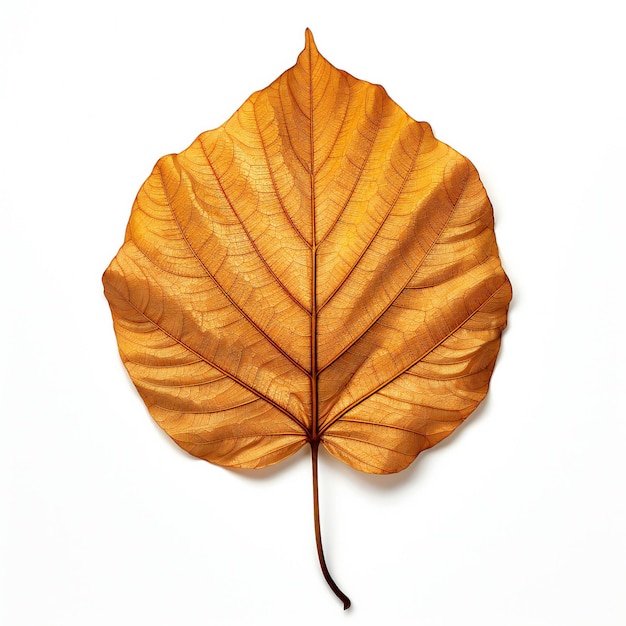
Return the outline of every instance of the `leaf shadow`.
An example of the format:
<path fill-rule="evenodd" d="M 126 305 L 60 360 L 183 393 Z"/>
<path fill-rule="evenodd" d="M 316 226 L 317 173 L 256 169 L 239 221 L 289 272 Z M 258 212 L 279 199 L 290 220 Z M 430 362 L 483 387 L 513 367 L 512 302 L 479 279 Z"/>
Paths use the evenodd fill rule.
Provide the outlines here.
<path fill-rule="evenodd" d="M 458 439 L 463 437 L 464 433 L 489 410 L 490 396 L 488 395 L 469 417 L 445 439 L 423 452 L 404 470 L 391 474 L 371 474 L 356 470 L 330 454 L 324 447 L 320 445 L 320 465 L 330 472 L 339 474 L 372 492 L 381 493 L 403 489 L 417 480 L 415 476 L 425 474 L 425 465 L 431 457 L 446 449 L 455 445 Z M 245 480 L 258 481 L 275 481 L 281 473 L 310 464 L 310 447 L 305 445 L 293 455 L 272 465 L 257 469 L 233 468 L 221 466 L 217 467 Z M 161 440 L 183 458 L 190 460 L 206 463 L 203 459 L 195 457 L 179 446 L 167 433 L 163 431 L 153 419 L 148 419 Z M 128 384 L 134 390 L 132 383 L 129 379 Z M 146 414 L 151 417 L 147 409 Z"/>
<path fill-rule="evenodd" d="M 423 452 L 404 470 L 397 473 L 384 475 L 370 474 L 356 470 L 334 457 L 321 446 L 320 451 L 320 465 L 326 473 L 339 474 L 346 479 L 373 493 L 382 494 L 393 492 L 413 486 L 417 480 L 416 476 L 426 475 L 426 465 L 431 457 L 446 449 L 456 445 L 458 440 L 480 419 L 488 412 L 490 400 L 489 395 L 459 428 L 455 429 L 448 437 L 431 448 Z M 260 481 L 276 480 L 281 473 L 310 464 L 310 450 L 308 446 L 304 446 L 300 450 L 290 457 L 270 466 L 259 469 L 222 468 L 245 480 Z"/>
<path fill-rule="evenodd" d="M 324 450 L 320 457 L 321 461 L 334 472 L 344 475 L 346 479 L 358 483 L 360 487 L 364 488 L 373 493 L 386 493 L 390 490 L 395 491 L 406 488 L 410 485 L 414 485 L 416 480 L 422 480 L 417 475 L 421 476 L 426 474 L 426 465 L 431 457 L 450 447 L 456 445 L 458 440 L 479 420 L 489 411 L 489 395 L 486 398 L 468 418 L 446 438 L 434 446 L 420 453 L 417 457 L 408 467 L 401 471 L 393 474 L 371 474 L 355 470 Z"/>

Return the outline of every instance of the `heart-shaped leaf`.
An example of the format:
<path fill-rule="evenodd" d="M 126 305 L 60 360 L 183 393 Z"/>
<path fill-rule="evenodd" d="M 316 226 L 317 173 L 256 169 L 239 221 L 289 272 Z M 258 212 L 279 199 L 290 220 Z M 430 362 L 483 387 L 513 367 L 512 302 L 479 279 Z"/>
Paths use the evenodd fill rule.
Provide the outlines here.
<path fill-rule="evenodd" d="M 447 437 L 486 396 L 512 292 L 498 257 L 491 206 L 473 164 L 434 137 L 428 124 L 414 121 L 381 88 L 336 69 L 320 55 L 308 30 L 306 46 L 295 65 L 268 87 L 252 95 L 225 125 L 200 135 L 185 151 L 160 159 L 134 203 L 123 246 L 103 276 L 123 363 L 157 423 L 185 450 L 210 462 L 231 467 L 258 468 L 280 461 L 308 443 L 312 448 L 316 534 L 323 573 L 347 609 L 349 601 L 328 575 L 322 552 L 317 495 L 317 459 L 319 446 L 360 471 L 389 474 L 406 468 L 420 452 Z"/>

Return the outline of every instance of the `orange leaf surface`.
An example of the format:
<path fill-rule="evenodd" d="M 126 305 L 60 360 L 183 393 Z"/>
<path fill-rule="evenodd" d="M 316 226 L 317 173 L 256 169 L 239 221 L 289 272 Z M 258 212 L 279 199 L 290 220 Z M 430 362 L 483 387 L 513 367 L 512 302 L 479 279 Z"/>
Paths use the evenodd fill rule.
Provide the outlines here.
<path fill-rule="evenodd" d="M 123 245 L 103 277 L 122 360 L 155 421 L 185 450 L 214 464 L 255 469 L 280 461 L 308 444 L 313 450 L 316 517 L 318 445 L 358 470 L 382 474 L 404 470 L 420 452 L 447 437 L 485 398 L 504 328 L 511 289 L 498 257 L 491 206 L 473 164 L 434 137 L 429 124 L 414 121 L 378 86 L 356 79 L 322 58 L 309 31 L 297 64 L 264 89 L 252 95 L 223 126 L 200 135 L 184 152 L 161 158 L 135 200 Z"/>

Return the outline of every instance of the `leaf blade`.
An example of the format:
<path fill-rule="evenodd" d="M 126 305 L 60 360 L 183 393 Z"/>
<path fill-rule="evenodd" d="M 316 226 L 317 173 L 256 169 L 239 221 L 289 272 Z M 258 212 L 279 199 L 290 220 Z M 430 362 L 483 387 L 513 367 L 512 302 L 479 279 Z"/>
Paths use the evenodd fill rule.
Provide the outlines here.
<path fill-rule="evenodd" d="M 212 415 L 207 406 L 235 412 L 249 410 L 261 424 L 266 413 L 288 420 L 298 442 L 320 439 L 336 451 L 351 440 L 374 446 L 370 431 L 379 432 L 379 447 L 407 455 L 397 436 L 402 431 L 411 442 L 408 458 L 436 442 L 437 437 L 454 429 L 483 398 L 497 351 L 510 297 L 510 286 L 498 259 L 491 206 L 472 163 L 435 138 L 428 124 L 414 121 L 381 88 L 336 69 L 321 56 L 307 31 L 307 44 L 294 66 L 266 88 L 252 95 L 222 127 L 202 134 L 185 152 L 162 159 L 139 192 L 114 272 L 129 294 L 134 292 L 134 306 L 165 331 L 191 350 L 181 380 L 165 386 L 143 373 L 142 394 L 161 394 L 151 405 L 151 413 L 173 411 L 179 402 L 188 415 Z M 432 359 L 444 352 L 499 289 L 504 289 L 499 309 L 486 316 L 480 356 L 474 356 L 468 373 L 451 378 L 446 372 L 462 362 L 434 365 Z M 437 384 L 450 393 L 466 393 L 470 383 L 479 385 L 467 406 L 455 409 L 456 419 L 428 418 L 428 410 L 442 411 Z M 218 392 L 217 375 L 225 376 L 243 387 L 237 397 Z M 378 461 L 377 470 L 400 471 L 406 462 Z M 248 451 L 256 434 L 231 438 Z M 376 456 L 368 451 L 361 461 L 347 461 L 359 470 Z M 136 378 L 139 367 L 126 355 L 130 376 Z M 292 436 L 281 424 L 271 437 Z M 182 422 L 166 429 L 182 438 Z M 219 373 L 206 376 L 201 371 L 208 364 Z M 220 433 L 206 441 L 227 441 L 227 435 Z M 438 398 L 432 407 L 424 397 L 432 394 Z M 388 423 L 371 419 L 378 410 Z M 351 444 L 350 455 L 358 457 L 358 446 Z M 195 354 L 204 365 L 192 365 Z M 265 408 L 257 416 L 257 401 Z M 121 306 L 116 323 L 121 328 Z"/>

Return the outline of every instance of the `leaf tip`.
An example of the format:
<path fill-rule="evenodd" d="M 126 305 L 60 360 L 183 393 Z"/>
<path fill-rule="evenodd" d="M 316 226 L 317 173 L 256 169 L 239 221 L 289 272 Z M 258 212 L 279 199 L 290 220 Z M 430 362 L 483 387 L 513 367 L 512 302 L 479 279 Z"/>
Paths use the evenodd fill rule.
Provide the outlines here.
<path fill-rule="evenodd" d="M 307 26 L 305 33 L 305 51 L 314 52 L 318 52 L 317 49 L 312 32 Z"/>

